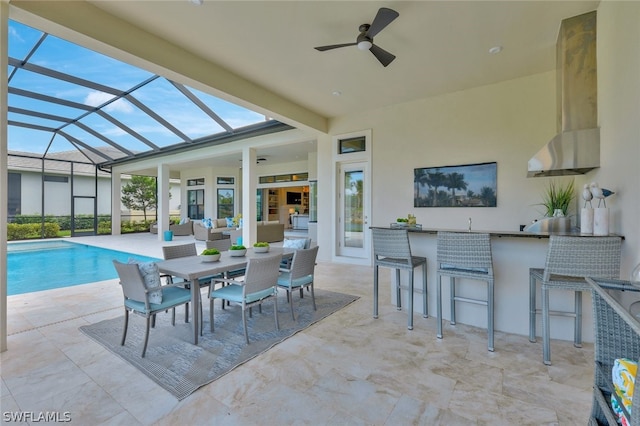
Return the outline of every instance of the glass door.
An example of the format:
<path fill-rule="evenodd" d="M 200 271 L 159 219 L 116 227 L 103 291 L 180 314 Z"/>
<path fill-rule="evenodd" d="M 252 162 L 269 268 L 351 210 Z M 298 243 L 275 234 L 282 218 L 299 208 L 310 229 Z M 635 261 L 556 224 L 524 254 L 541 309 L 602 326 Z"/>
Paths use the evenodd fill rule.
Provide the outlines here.
<path fill-rule="evenodd" d="M 367 173 L 368 163 L 350 163 L 340 165 L 340 185 L 338 221 L 339 225 L 338 254 L 342 256 L 369 258 L 368 225 L 369 207 Z"/>

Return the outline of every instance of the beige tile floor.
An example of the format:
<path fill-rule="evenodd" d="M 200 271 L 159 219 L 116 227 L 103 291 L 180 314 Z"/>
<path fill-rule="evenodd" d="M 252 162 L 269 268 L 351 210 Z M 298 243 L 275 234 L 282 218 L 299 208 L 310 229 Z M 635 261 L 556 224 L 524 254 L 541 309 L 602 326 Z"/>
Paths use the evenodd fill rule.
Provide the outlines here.
<path fill-rule="evenodd" d="M 359 295 L 360 300 L 296 335 L 192 394 L 180 402 L 137 370 L 80 333 L 78 326 L 122 315 L 120 290 L 115 280 L 9 297 L 8 308 L 9 350 L 1 354 L 1 402 L 3 419 L 7 412 L 68 412 L 73 425 L 175 425 L 227 424 L 232 425 L 320 424 L 405 425 L 583 425 L 587 423 L 591 402 L 593 346 L 577 349 L 570 342 L 553 341 L 553 366 L 545 366 L 541 361 L 541 343 L 529 343 L 527 337 L 496 332 L 495 353 L 486 351 L 486 331 L 469 326 L 445 324 L 445 339 L 435 339 L 435 319 L 415 316 L 413 332 L 406 329 L 406 312 L 398 312 L 390 303 L 388 286 L 382 286 L 380 319 L 372 319 L 372 268 L 332 263 L 318 263 L 316 287 Z M 160 257 L 162 243 L 146 234 L 118 237 L 82 237 L 81 242 Z M 191 237 L 178 237 L 173 243 L 192 241 Z M 388 271 L 381 273 L 382 283 L 389 283 Z"/>

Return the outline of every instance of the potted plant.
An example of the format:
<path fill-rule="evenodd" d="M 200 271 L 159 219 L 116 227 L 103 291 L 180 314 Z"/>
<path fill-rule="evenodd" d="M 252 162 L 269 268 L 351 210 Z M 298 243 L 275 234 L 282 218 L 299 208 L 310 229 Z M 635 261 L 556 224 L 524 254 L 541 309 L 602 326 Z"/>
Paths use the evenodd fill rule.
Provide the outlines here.
<path fill-rule="evenodd" d="M 238 244 L 230 246 L 229 250 L 230 256 L 235 257 L 240 257 L 245 255 L 246 253 L 246 247 L 243 245 L 236 245 Z"/>
<path fill-rule="evenodd" d="M 214 248 L 209 248 L 211 249 L 206 249 L 202 251 L 200 256 L 201 256 L 203 262 L 212 262 L 217 261 L 219 260 L 221 255 L 220 251 Z"/>
<path fill-rule="evenodd" d="M 567 215 L 569 205 L 575 196 L 574 185 L 573 181 L 571 181 L 564 187 L 559 186 L 553 181 L 551 181 L 543 197 L 543 201 L 541 204 L 545 209 L 545 216 L 550 217 L 566 217 Z"/>
<path fill-rule="evenodd" d="M 257 242 L 253 244 L 254 250 L 254 252 L 257 253 L 264 253 L 268 252 L 270 247 L 268 242 Z"/>

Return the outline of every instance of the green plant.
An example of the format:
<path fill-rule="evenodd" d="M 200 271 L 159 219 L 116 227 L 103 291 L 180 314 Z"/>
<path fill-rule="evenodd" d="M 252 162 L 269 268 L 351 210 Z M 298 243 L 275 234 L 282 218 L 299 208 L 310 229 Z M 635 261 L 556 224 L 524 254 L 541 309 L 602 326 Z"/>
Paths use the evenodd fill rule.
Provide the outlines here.
<path fill-rule="evenodd" d="M 269 247 L 269 243 L 265 242 L 257 242 L 252 245 L 255 247 Z"/>
<path fill-rule="evenodd" d="M 406 218 L 398 218 L 397 217 L 396 222 L 403 223 L 409 222 L 408 221 L 408 219 Z"/>
<path fill-rule="evenodd" d="M 231 250 L 243 250 L 247 248 L 243 245 L 233 245 L 228 249 Z"/>
<path fill-rule="evenodd" d="M 214 248 L 210 248 L 202 251 L 201 255 L 215 255 L 220 254 L 220 251 Z"/>
<path fill-rule="evenodd" d="M 555 210 L 560 209 L 566 217 L 568 208 L 575 195 L 574 187 L 574 183 L 572 180 L 564 187 L 557 185 L 555 181 L 551 181 L 546 191 L 543 195 L 543 201 L 541 204 L 545 209 L 545 216 L 553 217 Z"/>

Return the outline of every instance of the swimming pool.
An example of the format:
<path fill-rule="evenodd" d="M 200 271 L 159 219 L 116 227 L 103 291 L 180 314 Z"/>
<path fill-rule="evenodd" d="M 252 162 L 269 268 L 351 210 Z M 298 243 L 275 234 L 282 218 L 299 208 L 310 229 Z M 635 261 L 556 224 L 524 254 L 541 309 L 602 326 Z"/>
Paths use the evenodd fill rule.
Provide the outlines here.
<path fill-rule="evenodd" d="M 8 287 L 7 294 L 12 295 L 77 285 L 117 278 L 117 274 L 111 260 L 116 259 L 126 263 L 130 257 L 142 261 L 154 261 L 160 259 L 71 242 L 55 240 L 9 244 L 7 248 L 8 253 L 7 260 Z"/>

